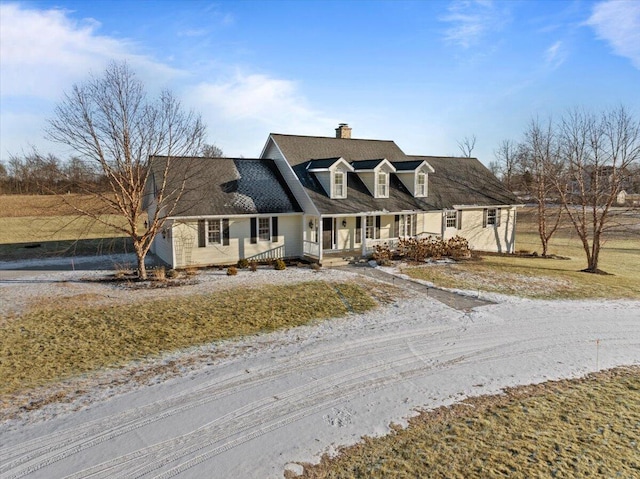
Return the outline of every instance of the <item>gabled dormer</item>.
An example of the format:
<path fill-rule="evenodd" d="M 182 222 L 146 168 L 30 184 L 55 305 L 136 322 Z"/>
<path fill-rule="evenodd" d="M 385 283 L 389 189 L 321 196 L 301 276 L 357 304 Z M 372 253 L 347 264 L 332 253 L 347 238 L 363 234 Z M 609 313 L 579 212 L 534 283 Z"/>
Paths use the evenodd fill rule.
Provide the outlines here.
<path fill-rule="evenodd" d="M 375 160 L 364 160 L 351 162 L 355 172 L 374 198 L 389 198 L 389 186 L 390 174 L 396 171 L 394 165 L 385 159 L 379 159 Z"/>
<path fill-rule="evenodd" d="M 396 169 L 395 173 L 398 178 L 412 195 L 417 198 L 426 197 L 428 196 L 428 174 L 434 172 L 434 169 L 424 160 L 414 160 L 416 161 L 397 162 L 393 163 Z"/>
<path fill-rule="evenodd" d="M 313 173 L 327 194 L 332 199 L 343 199 L 347 198 L 347 173 L 355 171 L 353 167 L 341 157 L 323 159 L 311 160 L 307 166 L 308 172 Z"/>

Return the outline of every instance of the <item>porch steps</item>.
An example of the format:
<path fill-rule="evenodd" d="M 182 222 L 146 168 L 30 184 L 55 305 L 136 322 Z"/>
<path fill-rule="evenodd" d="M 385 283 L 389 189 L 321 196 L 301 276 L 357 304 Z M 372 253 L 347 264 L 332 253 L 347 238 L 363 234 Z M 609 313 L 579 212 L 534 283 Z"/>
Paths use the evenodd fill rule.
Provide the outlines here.
<path fill-rule="evenodd" d="M 350 258 L 336 257 L 324 257 L 321 262 L 321 266 L 327 268 L 332 268 L 341 266 L 345 266 L 350 264 L 351 260 Z"/>

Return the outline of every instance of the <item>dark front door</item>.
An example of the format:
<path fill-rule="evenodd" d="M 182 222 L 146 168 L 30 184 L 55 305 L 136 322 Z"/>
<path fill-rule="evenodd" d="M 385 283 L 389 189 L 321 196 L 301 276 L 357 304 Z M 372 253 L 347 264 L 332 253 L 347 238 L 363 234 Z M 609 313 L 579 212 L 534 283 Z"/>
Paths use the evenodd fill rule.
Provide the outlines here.
<path fill-rule="evenodd" d="M 322 229 L 323 227 L 322 249 L 333 249 L 333 218 L 323 218 Z"/>

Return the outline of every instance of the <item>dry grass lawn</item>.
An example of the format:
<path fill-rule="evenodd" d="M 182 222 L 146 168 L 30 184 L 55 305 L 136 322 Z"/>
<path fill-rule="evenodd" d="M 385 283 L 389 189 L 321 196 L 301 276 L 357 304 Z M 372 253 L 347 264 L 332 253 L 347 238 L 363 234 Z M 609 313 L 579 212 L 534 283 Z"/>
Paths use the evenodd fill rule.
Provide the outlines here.
<path fill-rule="evenodd" d="M 288 328 L 353 312 L 360 313 L 375 307 L 376 303 L 369 292 L 354 283 L 330 283 L 316 281 L 283 286 L 275 285 L 248 289 L 240 288 L 212 294 L 187 296 L 144 302 L 132 305 L 94 307 L 88 306 L 40 306 L 4 322 L 0 328 L 0 378 L 0 395 L 7 395 L 101 368 L 114 367 L 136 359 L 154 356 L 161 353 L 229 338 Z"/>
<path fill-rule="evenodd" d="M 550 254 L 569 259 L 556 259 L 513 256 L 480 255 L 480 261 L 469 261 L 453 264 L 423 265 L 407 268 L 403 272 L 415 278 L 429 281 L 440 287 L 494 292 L 532 298 L 558 299 L 615 298 L 640 298 L 640 236 L 630 230 L 618 231 L 604 243 L 600 258 L 600 268 L 611 275 L 597 275 L 580 272 L 586 265 L 586 258 L 580 242 L 571 228 L 565 226 L 551 239 Z M 518 216 L 517 250 L 530 252 L 540 251 L 540 244 L 530 212 Z"/>
<path fill-rule="evenodd" d="M 361 443 L 345 449 L 334 459 L 324 456 L 319 465 L 305 465 L 304 478 L 476 478 L 499 477 L 519 478 L 542 477 L 614 477 L 627 478 L 638 477 L 640 470 L 640 367 L 632 367 L 601 372 L 578 380 L 552 382 L 508 390 L 504 395 L 473 398 L 456 405 L 425 412 L 410 420 L 406 430 L 396 426 L 391 434 L 378 438 L 367 438 Z M 284 477 L 294 477 L 288 471 Z"/>

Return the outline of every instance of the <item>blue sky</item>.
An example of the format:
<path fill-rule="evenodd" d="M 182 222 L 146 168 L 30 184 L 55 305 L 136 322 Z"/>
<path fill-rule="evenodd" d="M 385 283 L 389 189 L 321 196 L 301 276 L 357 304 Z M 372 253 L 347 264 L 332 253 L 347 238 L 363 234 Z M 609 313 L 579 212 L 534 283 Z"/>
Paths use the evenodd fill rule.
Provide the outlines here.
<path fill-rule="evenodd" d="M 36 148 L 43 153 L 53 152 L 65 158 L 72 153 L 44 140 L 44 129 L 64 91 L 87 78 L 90 72 L 100 73 L 110 60 L 127 60 L 154 95 L 162 88 L 172 89 L 186 106 L 200 112 L 208 126 L 208 142 L 218 144 L 228 156 L 258 157 L 270 132 L 330 136 L 340 121 L 351 124 L 354 138 L 392 139 L 408 154 L 459 155 L 458 141 L 475 134 L 477 141 L 473 154 L 488 165 L 502 139 L 518 140 L 531 117 L 557 117 L 576 105 L 597 111 L 622 104 L 640 116 L 640 0 L 590 1 L 328 1 L 55 1 L 0 2 L 0 159 Z"/>

